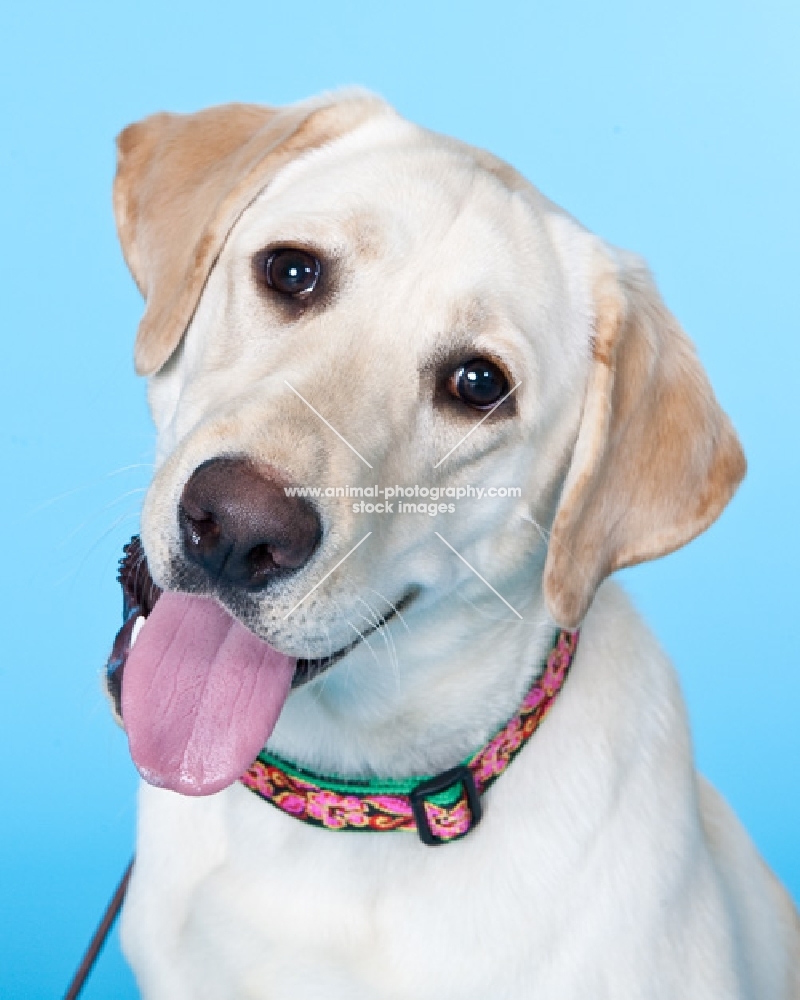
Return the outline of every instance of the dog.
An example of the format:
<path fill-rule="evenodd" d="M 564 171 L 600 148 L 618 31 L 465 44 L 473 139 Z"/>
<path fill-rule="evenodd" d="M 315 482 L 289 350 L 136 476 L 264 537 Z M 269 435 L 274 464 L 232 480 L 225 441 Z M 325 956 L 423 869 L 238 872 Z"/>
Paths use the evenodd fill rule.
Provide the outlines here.
<path fill-rule="evenodd" d="M 793 905 L 722 798 L 695 772 L 685 709 L 673 668 L 610 574 L 682 547 L 717 519 L 745 473 L 743 451 L 691 347 L 640 259 L 597 238 L 491 154 L 416 127 L 368 92 L 344 91 L 280 109 L 234 103 L 186 115 L 156 114 L 122 131 L 113 203 L 124 257 L 147 303 L 134 348 L 157 430 L 157 468 L 142 509 L 141 546 L 123 574 L 130 590 L 125 642 L 111 679 L 141 785 L 136 861 L 122 920 L 124 950 L 146 1000 L 586 1000 L 800 998 L 800 924 Z M 135 596 L 145 578 L 152 600 Z"/>

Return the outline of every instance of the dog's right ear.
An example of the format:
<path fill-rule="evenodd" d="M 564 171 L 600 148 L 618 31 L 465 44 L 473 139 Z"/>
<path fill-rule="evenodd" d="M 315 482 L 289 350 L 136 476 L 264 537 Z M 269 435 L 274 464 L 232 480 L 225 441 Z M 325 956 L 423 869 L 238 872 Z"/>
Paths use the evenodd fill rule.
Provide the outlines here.
<path fill-rule="evenodd" d="M 716 399 L 690 341 L 662 301 L 645 266 L 630 254 L 611 257 L 597 245 L 594 256 L 594 319 L 593 354 L 580 429 L 553 524 L 544 575 L 544 590 L 551 616 L 563 628 L 579 626 L 601 581 L 615 570 L 664 555 L 687 543 L 716 520 L 745 474 L 745 459 L 735 431 Z"/>
<path fill-rule="evenodd" d="M 346 133 L 388 106 L 378 99 L 363 93 L 328 97 L 279 109 L 243 104 L 220 105 L 191 115 L 159 113 L 127 127 L 118 137 L 118 166 L 112 194 L 119 237 L 127 264 L 146 301 L 146 310 L 139 327 L 135 350 L 136 371 L 147 376 L 161 369 L 179 344 L 195 310 L 209 274 L 231 230 L 242 213 L 287 162 Z"/>

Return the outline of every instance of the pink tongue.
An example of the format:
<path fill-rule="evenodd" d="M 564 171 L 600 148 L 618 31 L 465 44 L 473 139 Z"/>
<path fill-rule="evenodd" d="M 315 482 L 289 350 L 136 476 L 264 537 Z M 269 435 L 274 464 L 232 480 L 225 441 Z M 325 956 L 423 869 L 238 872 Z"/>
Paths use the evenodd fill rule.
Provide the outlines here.
<path fill-rule="evenodd" d="M 296 660 L 276 651 L 244 627 L 212 599 L 168 592 L 161 596 L 146 621 L 125 664 L 122 687 L 122 713 L 133 759 L 142 776 L 150 783 L 189 795 L 208 795 L 234 783 L 254 761 L 271 733 L 289 693 Z"/>

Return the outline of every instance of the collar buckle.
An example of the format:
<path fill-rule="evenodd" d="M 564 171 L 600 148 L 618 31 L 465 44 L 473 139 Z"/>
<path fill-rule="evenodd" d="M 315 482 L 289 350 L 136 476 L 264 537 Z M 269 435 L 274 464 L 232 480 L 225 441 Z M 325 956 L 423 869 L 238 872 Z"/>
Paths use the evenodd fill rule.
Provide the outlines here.
<path fill-rule="evenodd" d="M 482 804 L 473 773 L 467 765 L 461 764 L 417 785 L 409 794 L 409 798 L 420 839 L 426 846 L 437 846 L 459 839 L 468 833 L 479 823 L 482 816 Z M 443 806 L 429 800 L 434 796 L 452 790 L 459 785 L 463 788 L 469 815 L 455 815 L 463 800 L 461 796 L 451 805 Z M 431 825 L 430 817 L 426 804 L 443 815 L 437 825 L 447 831 L 443 833 L 436 833 Z"/>

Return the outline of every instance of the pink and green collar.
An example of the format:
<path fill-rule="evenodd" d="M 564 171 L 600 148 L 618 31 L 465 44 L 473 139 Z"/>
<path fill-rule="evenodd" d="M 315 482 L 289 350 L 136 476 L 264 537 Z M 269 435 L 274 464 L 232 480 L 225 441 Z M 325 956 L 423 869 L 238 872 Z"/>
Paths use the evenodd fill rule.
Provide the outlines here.
<path fill-rule="evenodd" d="M 252 792 L 292 817 L 314 826 L 333 831 L 416 831 L 423 843 L 433 846 L 451 842 L 466 836 L 480 821 L 482 813 L 481 796 L 506 770 L 538 728 L 563 685 L 576 652 L 579 632 L 560 631 L 557 635 L 542 672 L 528 691 L 518 712 L 481 748 L 454 768 L 432 777 L 417 777 L 401 780 L 363 780 L 315 774 L 264 750 L 240 780 Z"/>

